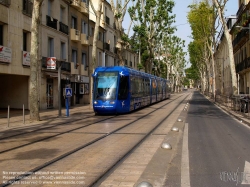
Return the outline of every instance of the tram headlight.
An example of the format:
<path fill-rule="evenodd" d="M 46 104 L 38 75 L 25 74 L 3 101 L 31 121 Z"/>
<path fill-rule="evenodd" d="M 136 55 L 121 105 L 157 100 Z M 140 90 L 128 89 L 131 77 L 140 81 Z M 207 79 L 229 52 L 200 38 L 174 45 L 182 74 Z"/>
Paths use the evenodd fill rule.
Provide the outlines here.
<path fill-rule="evenodd" d="M 97 104 L 99 102 L 95 101 L 94 100 L 94 104 Z"/>
<path fill-rule="evenodd" d="M 110 104 L 115 104 L 115 101 L 110 101 Z"/>

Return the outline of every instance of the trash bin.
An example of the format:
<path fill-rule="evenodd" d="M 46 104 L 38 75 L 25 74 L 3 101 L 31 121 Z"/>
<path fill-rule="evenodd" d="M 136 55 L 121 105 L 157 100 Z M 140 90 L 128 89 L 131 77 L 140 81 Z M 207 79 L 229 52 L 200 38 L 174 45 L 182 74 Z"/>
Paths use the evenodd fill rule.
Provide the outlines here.
<path fill-rule="evenodd" d="M 241 111 L 242 112 L 248 113 L 248 109 L 249 97 L 247 96 L 244 97 L 240 99 L 241 105 L 241 109 L 240 107 Z"/>

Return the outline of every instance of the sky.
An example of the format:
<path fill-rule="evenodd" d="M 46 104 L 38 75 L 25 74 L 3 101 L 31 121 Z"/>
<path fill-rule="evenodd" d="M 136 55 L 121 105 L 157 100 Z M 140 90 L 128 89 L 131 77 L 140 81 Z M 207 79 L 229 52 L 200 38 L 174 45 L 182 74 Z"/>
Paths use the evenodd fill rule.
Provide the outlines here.
<path fill-rule="evenodd" d="M 185 46 L 184 51 L 187 52 L 188 46 L 188 44 L 193 40 L 190 38 L 191 34 L 191 29 L 187 20 L 187 14 L 189 11 L 188 5 L 192 4 L 193 2 L 193 0 L 175 0 L 175 6 L 173 10 L 173 14 L 176 14 L 176 23 L 172 25 L 175 26 L 176 26 L 177 30 L 174 34 L 183 40 L 185 40 Z M 230 0 L 227 2 L 225 16 L 236 15 L 237 12 L 239 7 L 238 6 L 238 2 L 235 0 Z M 129 28 L 130 20 L 130 18 L 128 14 L 127 13 L 123 22 L 123 26 L 125 30 Z M 188 68 L 190 66 L 188 54 L 186 57 L 187 65 Z M 132 28 L 130 31 L 130 36 L 132 33 Z"/>

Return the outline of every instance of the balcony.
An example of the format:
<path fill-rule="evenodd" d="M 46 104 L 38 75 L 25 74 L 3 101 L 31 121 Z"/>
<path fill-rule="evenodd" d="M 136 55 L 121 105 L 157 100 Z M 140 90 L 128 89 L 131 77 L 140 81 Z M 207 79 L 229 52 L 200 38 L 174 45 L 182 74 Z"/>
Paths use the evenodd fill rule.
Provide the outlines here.
<path fill-rule="evenodd" d="M 9 7 L 11 3 L 11 0 L 0 0 L 0 4 L 1 4 L 5 6 Z"/>
<path fill-rule="evenodd" d="M 59 22 L 59 31 L 60 31 L 68 35 L 68 26 L 64 24 L 61 22 Z"/>
<path fill-rule="evenodd" d="M 72 63 L 59 60 L 56 60 L 56 70 L 52 70 L 50 71 L 54 71 L 58 70 L 59 65 L 61 64 L 61 69 L 62 71 L 71 72 L 71 64 Z M 47 69 L 47 57 L 42 57 L 42 68 L 43 68 Z"/>
<path fill-rule="evenodd" d="M 77 42 L 81 40 L 80 35 L 80 31 L 79 31 L 75 29 L 71 28 L 70 31 L 70 38 L 72 41 L 76 41 Z"/>
<path fill-rule="evenodd" d="M 80 6 L 81 4 L 81 8 L 80 12 L 86 15 L 90 14 L 89 13 L 88 6 L 85 2 L 81 2 Z"/>
<path fill-rule="evenodd" d="M 110 49 L 110 44 L 106 43 L 104 45 L 104 49 L 109 51 Z"/>
<path fill-rule="evenodd" d="M 97 46 L 99 49 L 103 49 L 103 42 L 99 40 L 97 42 Z"/>
<path fill-rule="evenodd" d="M 245 9 L 246 5 L 242 3 L 239 8 L 236 14 L 237 16 L 237 17 L 242 14 L 243 10 Z"/>
<path fill-rule="evenodd" d="M 86 34 L 82 33 L 81 34 L 81 44 L 84 45 L 89 45 L 89 40 L 88 42 Z"/>
<path fill-rule="evenodd" d="M 232 41 L 233 47 L 234 47 L 242 41 L 242 39 L 249 37 L 248 36 L 249 30 L 247 29 L 248 30 L 243 29 L 245 30 L 241 30 L 237 35 L 233 41 L 233 43 Z"/>
<path fill-rule="evenodd" d="M 50 16 L 46 15 L 46 25 L 57 30 L 57 22 L 58 20 Z"/>
<path fill-rule="evenodd" d="M 71 72 L 71 63 L 70 62 L 60 61 L 61 63 L 61 69 L 62 71 Z M 57 65 L 58 67 L 58 64 Z"/>
<path fill-rule="evenodd" d="M 238 73 L 249 68 L 250 68 L 250 57 L 247 58 L 243 60 L 243 61 L 236 65 L 236 73 Z"/>
<path fill-rule="evenodd" d="M 24 0 L 23 3 L 23 11 L 22 9 L 23 14 L 27 15 L 28 16 L 32 17 L 33 5 L 33 3 L 29 0 Z"/>
<path fill-rule="evenodd" d="M 114 47 L 114 53 L 117 54 L 118 54 L 118 48 L 116 47 Z"/>
<path fill-rule="evenodd" d="M 76 9 L 80 11 L 81 9 L 81 0 L 70 0 L 70 5 Z"/>

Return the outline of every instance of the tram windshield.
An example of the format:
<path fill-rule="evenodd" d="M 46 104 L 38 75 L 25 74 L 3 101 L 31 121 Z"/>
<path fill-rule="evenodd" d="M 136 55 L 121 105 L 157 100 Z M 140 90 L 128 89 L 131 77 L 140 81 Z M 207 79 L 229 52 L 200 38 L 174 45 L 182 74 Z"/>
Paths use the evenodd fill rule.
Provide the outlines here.
<path fill-rule="evenodd" d="M 116 98 L 117 83 L 118 77 L 118 72 L 98 72 L 96 79 L 94 97 L 94 99 L 109 100 L 115 100 Z"/>

